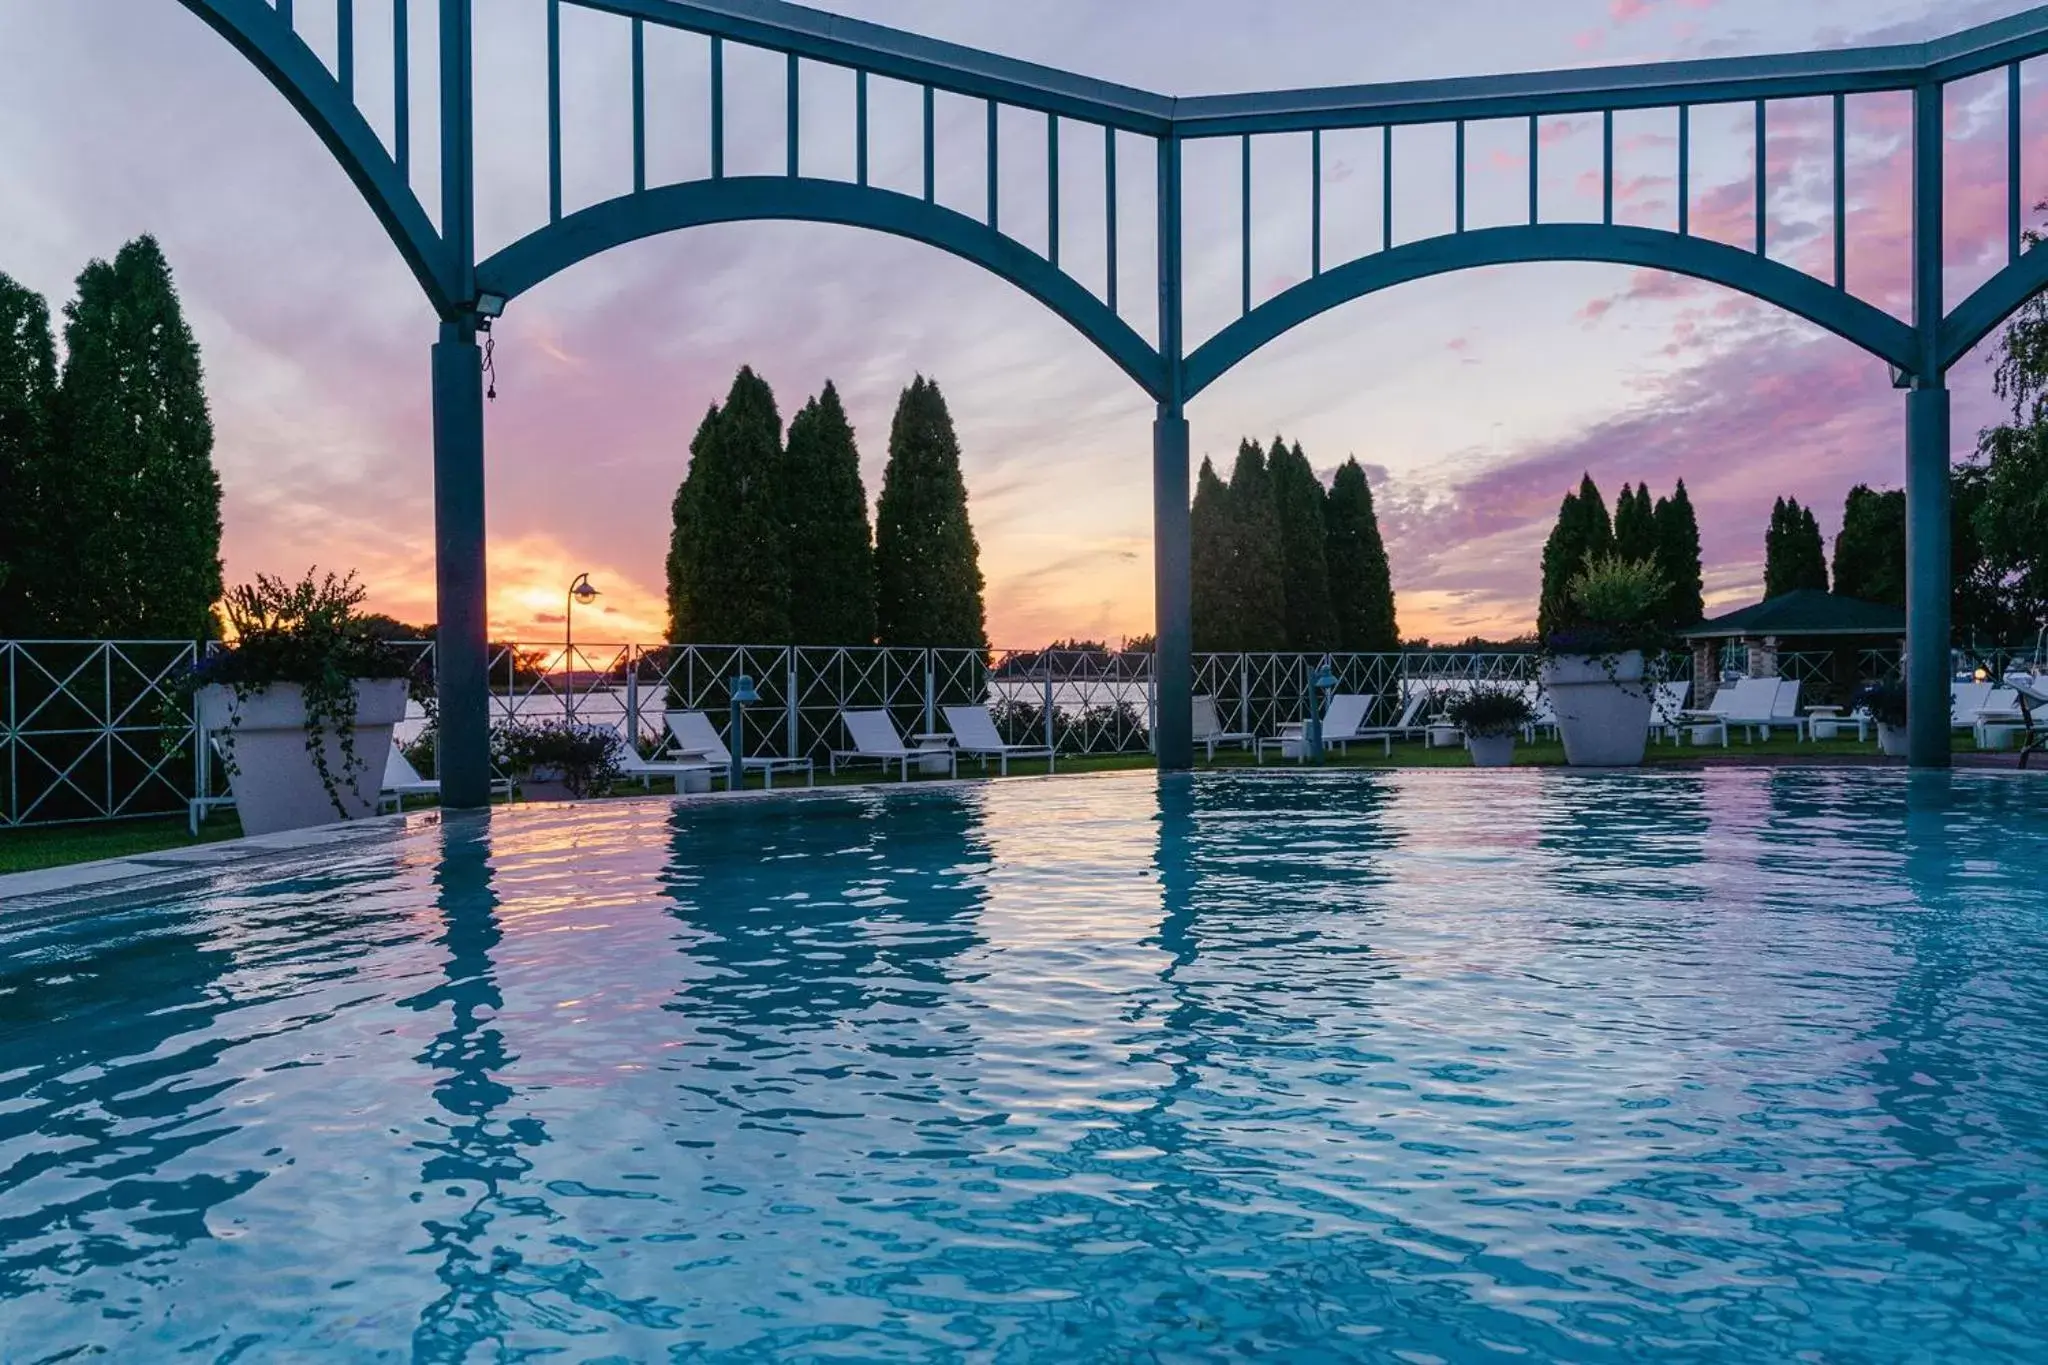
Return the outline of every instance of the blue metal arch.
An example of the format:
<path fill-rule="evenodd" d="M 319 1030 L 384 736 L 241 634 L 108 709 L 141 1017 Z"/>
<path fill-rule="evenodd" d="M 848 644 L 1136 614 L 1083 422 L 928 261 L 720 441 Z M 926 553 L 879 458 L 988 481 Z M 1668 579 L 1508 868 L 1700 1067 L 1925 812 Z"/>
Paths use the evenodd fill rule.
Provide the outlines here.
<path fill-rule="evenodd" d="M 2048 250 L 2030 250 L 1986 281 L 1951 312 L 1942 323 L 1940 343 L 1940 366 L 1944 371 L 1955 364 L 2003 322 L 2048 287 Z"/>
<path fill-rule="evenodd" d="M 1351 261 L 1284 291 L 1222 329 L 1187 358 L 1185 392 L 1190 398 L 1269 342 L 1329 309 L 1400 284 L 1481 266 L 1560 261 L 1601 262 L 1665 270 L 1725 285 L 1801 316 L 1903 369 L 1912 369 L 1919 358 L 1913 328 L 1873 306 L 1797 270 L 1751 252 L 1709 240 L 1648 228 L 1575 223 L 1491 228 L 1429 238 Z"/>
<path fill-rule="evenodd" d="M 750 176 L 688 182 L 634 193 L 587 207 L 510 244 L 477 266 L 478 289 L 511 299 L 570 266 L 624 243 L 689 227 L 753 220 L 809 221 L 867 228 L 926 243 L 975 263 L 1024 290 L 1088 338 L 1154 398 L 1166 395 L 1167 367 L 1156 350 L 1082 284 L 1027 247 L 976 220 L 935 203 L 888 190 L 838 181 L 780 176 Z"/>
<path fill-rule="evenodd" d="M 457 269 L 440 235 L 378 137 L 351 98 L 277 10 L 262 0 L 179 0 L 189 10 L 238 50 L 288 101 L 329 150 L 387 232 L 440 317 L 457 316 L 464 303 L 456 284 Z"/>

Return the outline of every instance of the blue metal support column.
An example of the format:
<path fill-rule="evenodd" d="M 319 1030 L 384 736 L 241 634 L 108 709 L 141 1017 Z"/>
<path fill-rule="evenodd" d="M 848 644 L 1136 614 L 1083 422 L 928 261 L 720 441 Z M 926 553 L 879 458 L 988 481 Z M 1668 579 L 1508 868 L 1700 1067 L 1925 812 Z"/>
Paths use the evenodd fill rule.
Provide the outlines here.
<path fill-rule="evenodd" d="M 1906 677 L 1908 692 L 1908 753 L 1915 768 L 1949 767 L 1951 752 L 1951 474 L 1950 470 L 1951 394 L 1938 379 L 1931 385 L 1915 384 L 1907 394 L 1907 605 Z"/>
<path fill-rule="evenodd" d="M 433 353 L 433 424 L 438 628 L 436 645 L 439 706 L 437 755 L 443 807 L 455 809 L 483 808 L 489 802 L 490 783 L 484 472 L 484 401 L 481 359 L 473 320 L 443 322 Z"/>
<path fill-rule="evenodd" d="M 1951 407 L 1942 356 L 1943 286 L 1943 173 L 1945 128 L 1942 85 L 1926 82 L 1914 89 L 1912 270 L 1914 327 L 1919 358 L 1907 398 L 1907 633 L 1905 666 L 1908 708 L 1908 755 L 1914 768 L 1945 768 L 1951 764 L 1951 506 L 1950 465 Z"/>
<path fill-rule="evenodd" d="M 1176 138 L 1160 138 L 1158 149 L 1159 350 L 1166 364 L 1165 391 L 1159 398 L 1153 436 L 1155 596 L 1155 684 L 1157 711 L 1154 747 L 1159 771 L 1189 770 L 1193 767 L 1190 441 L 1183 401 L 1185 378 L 1182 329 L 1181 147 Z"/>

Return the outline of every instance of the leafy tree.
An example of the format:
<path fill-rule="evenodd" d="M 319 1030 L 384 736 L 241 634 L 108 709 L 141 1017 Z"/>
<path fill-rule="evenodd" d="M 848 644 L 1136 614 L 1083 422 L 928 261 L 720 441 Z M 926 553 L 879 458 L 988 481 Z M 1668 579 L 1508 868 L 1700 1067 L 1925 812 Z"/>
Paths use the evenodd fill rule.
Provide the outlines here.
<path fill-rule="evenodd" d="M 1191 511 L 1191 608 L 1194 651 L 1206 653 L 1229 652 L 1236 648 L 1235 600 L 1233 559 L 1235 534 L 1229 490 L 1216 473 L 1213 463 L 1205 456 L 1198 471 Z"/>
<path fill-rule="evenodd" d="M 878 638 L 885 644 L 986 649 L 987 643 L 982 575 L 978 561 L 978 546 L 970 521 L 957 437 L 939 385 L 918 375 L 902 395 L 892 423 L 890 453 L 878 506 L 876 533 L 876 614 Z"/>
<path fill-rule="evenodd" d="M 785 467 L 789 504 L 790 619 L 793 638 L 797 643 L 831 645 L 872 645 L 876 631 L 874 551 L 855 435 L 834 386 L 828 381 L 823 391 L 797 414 L 790 425 Z"/>
<path fill-rule="evenodd" d="M 1375 514 L 1370 487 L 1364 470 L 1354 457 L 1337 469 L 1325 506 L 1326 522 L 1326 555 L 1336 628 L 1336 648 L 1349 652 L 1388 653 L 1398 651 L 1400 644 L 1389 562 Z"/>
<path fill-rule="evenodd" d="M 1538 634 L 1546 638 L 1579 622 L 1581 613 L 1571 596 L 1570 583 L 1585 567 L 1589 559 L 1613 553 L 1614 537 L 1604 499 L 1588 473 L 1584 475 L 1579 489 L 1564 498 L 1557 521 L 1545 545 L 1542 560 L 1542 581 L 1538 618 Z"/>
<path fill-rule="evenodd" d="M 1670 586 L 1664 623 L 1678 630 L 1697 624 L 1704 619 L 1702 554 L 1697 519 L 1682 478 L 1669 498 L 1659 498 L 1652 511 L 1656 540 L 1655 562 L 1662 577 Z"/>
<path fill-rule="evenodd" d="M 1626 561 L 1655 560 L 1658 543 L 1653 504 L 1646 483 L 1633 489 L 1625 482 L 1617 498 L 1613 520 L 1614 552 Z"/>
<path fill-rule="evenodd" d="M 1835 542 L 1832 574 L 1835 592 L 1861 600 L 1903 607 L 1906 601 L 1905 499 L 1902 490 L 1875 490 L 1860 483 L 1850 489 L 1845 499 L 1842 528 Z"/>
<path fill-rule="evenodd" d="M 1285 563 L 1280 524 L 1265 454 L 1255 441 L 1242 440 L 1228 489 L 1233 537 L 1234 648 L 1247 652 L 1276 652 L 1288 649 Z"/>
<path fill-rule="evenodd" d="M 1291 448 L 1276 435 L 1268 461 L 1282 560 L 1287 648 L 1300 652 L 1323 652 L 1335 647 L 1336 627 L 1326 555 L 1325 491 L 1298 443 Z"/>
<path fill-rule="evenodd" d="M 155 240 L 145 235 L 125 245 L 112 262 L 92 261 L 77 280 L 78 296 L 66 309 L 66 356 L 56 405 L 57 444 L 63 477 L 45 481 L 42 500 L 53 525 L 70 534 L 61 565 L 36 591 L 53 632 L 87 637 L 198 638 L 218 631 L 213 606 L 222 598 L 220 484 L 211 459 L 213 436 L 197 345 L 185 321 L 167 262 Z"/>
<path fill-rule="evenodd" d="M 694 595 L 692 582 L 695 526 L 692 515 L 693 480 L 701 466 L 721 410 L 714 402 L 703 419 L 690 445 L 691 463 L 672 500 L 672 526 L 669 550 L 666 559 L 668 626 L 667 640 L 671 642 L 690 642 L 705 638 L 698 631 L 693 608 Z"/>
<path fill-rule="evenodd" d="M 1818 526 L 1810 510 L 1802 507 L 1796 499 L 1781 498 L 1775 501 L 1767 531 L 1764 596 L 1767 600 L 1789 592 L 1806 589 L 1828 590 L 1828 581 L 1824 546 Z"/>
<path fill-rule="evenodd" d="M 749 367 L 740 369 L 724 404 L 699 432 L 676 526 L 685 547 L 686 600 L 691 641 L 726 644 L 787 642 L 790 637 L 790 599 L 781 426 L 772 391 Z"/>
<path fill-rule="evenodd" d="M 68 558 L 56 552 L 41 489 L 53 475 L 52 412 L 57 383 L 54 344 L 47 304 L 41 297 L 0 273 L 0 639 L 45 634 L 36 615 L 34 576 L 40 566 L 64 564 Z"/>
<path fill-rule="evenodd" d="M 2037 294 L 2010 319 L 1994 352 L 1994 389 L 2011 407 L 2011 421 L 1980 431 L 1977 456 L 1982 473 L 1981 494 L 1970 510 L 1973 526 L 1987 559 L 1986 574 L 1997 579 L 2007 597 L 2009 616 L 2036 628 L 2048 620 L 2048 298 Z M 2028 251 L 2039 249 L 2041 234 L 2027 233 Z"/>

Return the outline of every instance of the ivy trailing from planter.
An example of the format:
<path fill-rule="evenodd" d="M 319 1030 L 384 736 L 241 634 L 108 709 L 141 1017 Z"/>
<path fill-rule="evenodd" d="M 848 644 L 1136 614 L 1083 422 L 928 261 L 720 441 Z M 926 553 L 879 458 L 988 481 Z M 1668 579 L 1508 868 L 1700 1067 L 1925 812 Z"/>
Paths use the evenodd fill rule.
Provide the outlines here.
<path fill-rule="evenodd" d="M 208 685 L 229 688 L 236 700 L 223 752 L 229 775 L 239 772 L 234 756 L 234 736 L 247 701 L 272 686 L 297 685 L 302 691 L 305 719 L 305 743 L 323 787 L 338 815 L 347 816 L 341 784 L 367 768 L 354 746 L 358 681 L 409 677 L 414 660 L 371 633 L 359 608 L 368 595 L 353 574 L 320 576 L 316 567 L 295 584 L 266 574 L 228 591 L 224 601 L 231 643 L 202 659 L 187 676 L 184 692 L 188 700 Z M 331 734 L 343 759 L 339 777 L 328 762 L 326 739 Z"/>

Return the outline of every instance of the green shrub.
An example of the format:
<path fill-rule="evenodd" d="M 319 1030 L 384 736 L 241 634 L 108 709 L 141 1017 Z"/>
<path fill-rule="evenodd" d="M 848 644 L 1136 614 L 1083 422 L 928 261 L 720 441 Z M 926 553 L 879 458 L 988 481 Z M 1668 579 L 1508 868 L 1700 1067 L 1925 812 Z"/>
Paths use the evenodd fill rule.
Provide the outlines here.
<path fill-rule="evenodd" d="M 1452 695 L 1443 713 L 1470 738 L 1487 738 L 1519 734 L 1535 720 L 1535 710 L 1522 690 L 1496 685 L 1482 684 Z"/>

